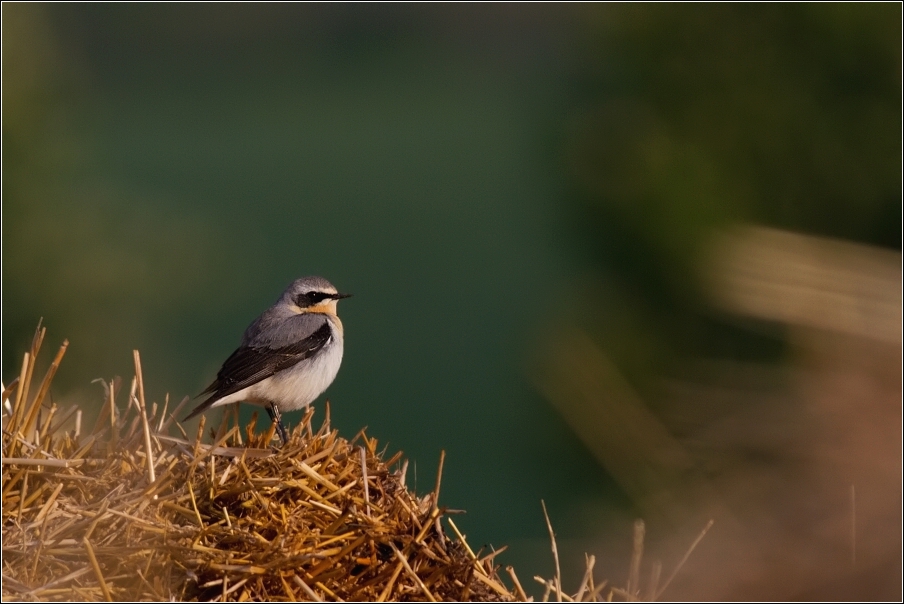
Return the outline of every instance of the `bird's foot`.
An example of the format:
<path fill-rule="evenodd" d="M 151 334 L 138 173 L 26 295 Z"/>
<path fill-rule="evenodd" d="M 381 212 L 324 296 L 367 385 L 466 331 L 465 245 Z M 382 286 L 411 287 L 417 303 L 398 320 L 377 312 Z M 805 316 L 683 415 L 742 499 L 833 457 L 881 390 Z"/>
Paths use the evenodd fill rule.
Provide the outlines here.
<path fill-rule="evenodd" d="M 281 421 L 281 414 L 278 408 L 274 405 L 268 405 L 267 410 L 268 414 L 273 422 L 284 446 L 288 443 L 288 437 L 286 429 Z"/>

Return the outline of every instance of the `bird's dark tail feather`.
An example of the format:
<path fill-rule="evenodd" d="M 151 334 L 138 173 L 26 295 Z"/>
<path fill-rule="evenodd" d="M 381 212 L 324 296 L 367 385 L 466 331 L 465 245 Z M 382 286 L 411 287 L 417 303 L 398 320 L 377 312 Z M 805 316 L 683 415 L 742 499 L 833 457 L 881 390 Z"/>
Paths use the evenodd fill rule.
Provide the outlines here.
<path fill-rule="evenodd" d="M 187 421 L 209 409 L 212 405 L 218 398 L 211 396 L 204 401 L 199 404 L 187 415 L 186 415 L 182 421 Z M 199 397 L 207 393 L 204 392 L 196 396 Z"/>

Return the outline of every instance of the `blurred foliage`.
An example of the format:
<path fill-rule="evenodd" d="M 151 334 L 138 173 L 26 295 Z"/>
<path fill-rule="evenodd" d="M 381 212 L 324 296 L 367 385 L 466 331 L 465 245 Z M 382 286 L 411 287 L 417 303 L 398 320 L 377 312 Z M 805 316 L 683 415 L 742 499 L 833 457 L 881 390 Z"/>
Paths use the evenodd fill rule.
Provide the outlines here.
<path fill-rule="evenodd" d="M 833 344 L 852 353 L 838 366 L 819 358 L 833 348 L 793 325 L 736 316 L 715 308 L 710 269 L 719 238 L 740 224 L 755 224 L 901 250 L 901 8 L 900 4 L 608 4 L 581 7 L 583 23 L 573 56 L 562 163 L 575 263 L 583 268 L 569 289 L 571 302 L 539 358 L 537 383 L 647 519 L 648 535 L 665 535 L 660 552 L 676 546 L 677 537 L 712 513 L 719 528 L 700 554 L 702 567 L 685 573 L 705 583 L 674 585 L 677 598 L 838 598 L 900 598 L 900 541 L 886 536 L 884 526 L 897 536 L 900 505 L 900 432 L 886 427 L 900 424 L 900 382 L 883 371 L 900 363 L 899 352 L 872 342 Z M 856 570 L 834 549 L 845 542 L 849 508 L 835 496 L 847 479 L 870 496 L 869 510 L 858 508 L 857 526 L 871 545 L 861 547 Z M 800 278 L 799 287 L 814 288 L 813 259 L 788 267 L 785 283 Z M 891 295 L 854 305 L 858 318 L 869 319 L 867 309 L 894 299 L 894 280 L 882 282 Z M 851 280 L 817 292 L 842 308 L 846 302 L 830 295 L 853 285 Z M 900 255 L 888 254 L 892 261 L 882 275 L 900 272 Z M 789 563 L 771 559 L 783 542 Z M 849 271 L 858 266 L 852 253 L 839 264 Z M 870 414 L 865 399 L 888 412 Z M 846 585 L 826 588 L 827 579 L 837 577 Z M 877 478 L 871 468 L 892 468 Z M 849 434 L 871 434 L 859 441 Z"/>
<path fill-rule="evenodd" d="M 829 5 L 618 6 L 601 9 L 587 56 L 595 58 L 579 74 L 582 96 L 591 108 L 578 122 L 583 136 L 575 142 L 573 168 L 579 181 L 593 197 L 609 201 L 645 240 L 660 241 L 664 252 L 675 253 L 692 246 L 701 227 L 731 218 L 764 221 L 780 227 L 896 247 L 901 246 L 901 231 L 888 224 L 900 202 L 900 28 L 898 7 L 888 4 L 839 4 Z"/>
<path fill-rule="evenodd" d="M 675 357 L 708 356 L 775 358 L 781 353 L 781 332 L 774 327 L 744 325 L 713 314 L 701 289 L 700 268 L 714 232 L 739 222 L 751 222 L 897 248 L 901 247 L 901 114 L 900 7 L 892 4 L 698 5 L 620 5 L 591 6 L 575 66 L 574 113 L 568 127 L 566 162 L 573 220 L 583 260 L 601 275 L 580 318 L 618 358 L 628 372 L 649 378 Z"/>

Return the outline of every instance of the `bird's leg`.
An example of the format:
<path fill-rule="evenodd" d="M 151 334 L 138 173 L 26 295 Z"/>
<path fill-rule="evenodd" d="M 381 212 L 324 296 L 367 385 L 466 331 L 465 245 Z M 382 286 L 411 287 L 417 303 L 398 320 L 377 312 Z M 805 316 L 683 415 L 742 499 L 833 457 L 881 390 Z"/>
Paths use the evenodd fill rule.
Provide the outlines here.
<path fill-rule="evenodd" d="M 283 445 L 286 445 L 288 441 L 286 430 L 281 421 L 281 413 L 276 405 L 271 404 L 266 407 L 268 414 L 275 425 Z"/>

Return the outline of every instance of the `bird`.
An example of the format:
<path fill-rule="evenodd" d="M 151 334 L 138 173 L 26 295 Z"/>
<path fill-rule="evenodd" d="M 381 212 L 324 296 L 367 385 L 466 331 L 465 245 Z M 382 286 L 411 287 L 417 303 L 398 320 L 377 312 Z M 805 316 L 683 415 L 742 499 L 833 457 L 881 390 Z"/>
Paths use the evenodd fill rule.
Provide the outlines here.
<path fill-rule="evenodd" d="M 252 322 L 245 331 L 240 345 L 224 362 L 215 379 L 198 397 L 209 395 L 186 416 L 184 422 L 212 408 L 234 403 L 245 402 L 265 407 L 284 445 L 289 441 L 280 413 L 307 407 L 334 381 L 342 361 L 344 345 L 344 329 L 337 313 L 337 301 L 352 295 L 341 293 L 326 279 L 315 275 L 293 280 L 276 302 Z"/>

